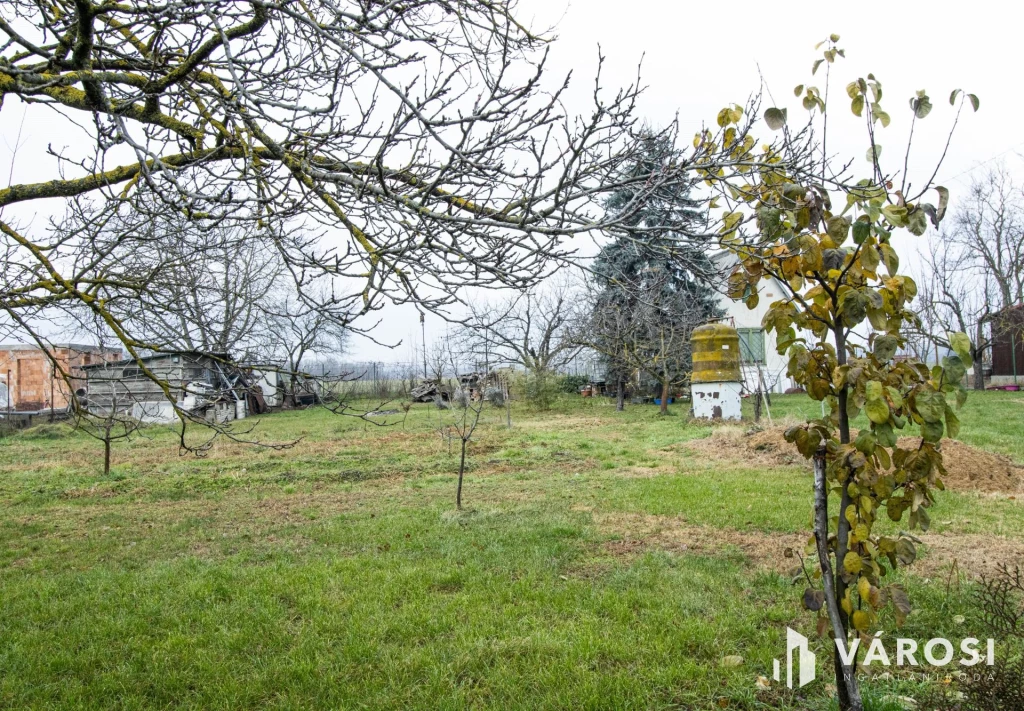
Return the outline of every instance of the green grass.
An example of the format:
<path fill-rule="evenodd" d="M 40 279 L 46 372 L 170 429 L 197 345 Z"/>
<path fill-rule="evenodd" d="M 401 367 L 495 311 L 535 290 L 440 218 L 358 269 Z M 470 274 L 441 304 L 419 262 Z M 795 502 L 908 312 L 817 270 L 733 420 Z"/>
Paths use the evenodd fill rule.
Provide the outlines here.
<path fill-rule="evenodd" d="M 271 708 L 540 708 L 828 709 L 829 700 L 822 680 L 799 692 L 756 690 L 755 682 L 783 652 L 787 624 L 812 636 L 813 620 L 798 608 L 799 589 L 730 542 L 737 535 L 779 542 L 807 532 L 811 479 L 799 465 L 769 468 L 692 456 L 680 443 L 709 435 L 712 428 L 639 405 L 617 414 L 609 401 L 564 398 L 547 414 L 516 407 L 513 430 L 503 427 L 503 412 L 488 411 L 471 449 L 463 513 L 453 510 L 456 463 L 437 433 L 438 413 L 427 405 L 414 408 L 405 424 L 382 428 L 318 410 L 267 415 L 255 430 L 265 441 L 298 443 L 288 449 L 270 450 L 222 441 L 204 458 L 179 455 L 174 431 L 160 428 L 116 448 L 112 476 L 100 476 L 99 443 L 56 425 L 0 439 L 0 708 Z M 1013 538 L 1024 537 L 1024 512 L 1016 500 L 946 492 L 932 517 L 937 530 L 953 535 L 995 530 Z M 963 414 L 963 440 L 1023 460 L 1019 432 L 1024 398 L 1014 393 L 984 393 L 971 399 Z M 917 607 L 909 629 L 926 637 L 950 630 L 952 614 L 969 615 L 968 584 L 929 583 L 911 574 L 905 579 Z M 689 551 L 646 536 L 640 522 L 673 530 L 688 525 L 721 537 L 721 544 Z M 802 396 L 776 397 L 771 414 L 776 418 L 813 416 L 815 405 Z M 871 693 L 914 695 L 914 682 L 876 684 Z M 743 655 L 740 667 L 720 667 L 723 655 Z"/>

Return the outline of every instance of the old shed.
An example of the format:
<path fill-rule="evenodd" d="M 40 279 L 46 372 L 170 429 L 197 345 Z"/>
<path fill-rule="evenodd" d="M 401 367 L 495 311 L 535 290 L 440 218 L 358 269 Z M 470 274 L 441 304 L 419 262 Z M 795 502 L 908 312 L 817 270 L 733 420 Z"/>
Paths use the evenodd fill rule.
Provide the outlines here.
<path fill-rule="evenodd" d="M 81 395 L 91 413 L 102 415 L 112 412 L 127 413 L 140 420 L 151 422 L 171 422 L 177 418 L 175 406 L 193 416 L 220 423 L 246 417 L 252 408 L 251 401 L 252 387 L 249 376 L 232 362 L 227 354 L 219 353 L 210 354 L 187 351 L 155 353 L 141 358 L 87 366 L 83 368 L 86 376 L 86 384 Z M 163 385 L 168 388 L 169 393 L 164 392 Z M 146 375 L 147 369 L 154 377 Z"/>

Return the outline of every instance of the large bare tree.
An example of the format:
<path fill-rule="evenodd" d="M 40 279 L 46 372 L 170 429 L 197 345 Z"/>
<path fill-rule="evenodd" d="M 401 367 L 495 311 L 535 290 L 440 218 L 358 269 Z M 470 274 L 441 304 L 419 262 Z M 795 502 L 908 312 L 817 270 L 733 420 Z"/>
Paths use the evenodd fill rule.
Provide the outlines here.
<path fill-rule="evenodd" d="M 577 117 L 562 105 L 568 77 L 550 77 L 545 68 L 549 37 L 517 20 L 515 0 L 412 0 L 400 3 L 353 0 L 172 0 L 154 5 L 93 0 L 13 0 L 0 5 L 0 106 L 25 108 L 25 122 L 54 125 L 64 138 L 43 155 L 16 155 L 46 177 L 0 187 L 0 304 L 6 329 L 43 343 L 38 323 L 48 309 L 82 307 L 99 319 L 132 357 L 161 346 L 134 319 L 138 304 L 160 298 L 151 288 L 167 263 L 130 271 L 118 257 L 147 238 L 146 224 L 172 214 L 201 225 L 239 226 L 277 251 L 304 307 L 351 319 L 391 303 L 416 302 L 422 309 L 443 312 L 465 287 L 533 288 L 575 252 L 567 238 L 597 230 L 612 233 L 626 225 L 646 195 L 695 176 L 743 186 L 752 167 L 775 160 L 754 151 L 757 103 L 725 108 L 717 123 L 661 171 L 640 177 L 621 172 L 650 137 L 639 130 L 634 113 L 639 84 L 607 93 L 596 78 L 591 110 Z M 812 135 L 806 131 L 793 136 L 790 172 L 807 175 L 815 161 Z M 306 299 L 307 286 L 325 278 L 347 280 L 344 299 L 324 305 Z M 636 186 L 634 197 L 612 216 L 603 212 L 604 196 L 626 185 Z M 44 206 L 54 220 L 28 219 Z M 665 230 L 657 225 L 640 228 L 642 236 Z M 674 141 L 675 126 L 663 133 Z"/>
<path fill-rule="evenodd" d="M 568 279 L 558 278 L 543 286 L 498 300 L 469 304 L 469 315 L 460 331 L 461 349 L 477 361 L 495 365 L 517 366 L 534 375 L 554 373 L 565 367 L 579 353 L 581 346 L 572 339 L 570 331 L 570 318 L 574 301 L 579 295 L 578 291 Z"/>
<path fill-rule="evenodd" d="M 955 211 L 951 223 L 931 239 L 927 252 L 923 253 L 924 277 L 922 281 L 922 329 L 935 346 L 950 349 L 949 334 L 959 332 L 969 333 L 973 340 L 971 355 L 975 364 L 973 384 L 976 389 L 984 389 L 983 359 L 1002 323 L 998 315 L 1009 307 L 1024 303 L 1024 193 L 1004 168 L 1000 166 L 975 180 Z"/>
<path fill-rule="evenodd" d="M 275 299 L 275 293 L 291 283 L 272 241 L 239 225 L 207 225 L 186 220 L 181 215 L 165 214 L 145 225 L 151 236 L 132 245 L 134 250 L 121 256 L 125 264 L 141 273 L 157 268 L 147 288 L 118 310 L 146 340 L 161 347 L 231 354 L 234 360 L 244 364 L 266 359 L 269 354 L 265 348 L 280 299 Z"/>

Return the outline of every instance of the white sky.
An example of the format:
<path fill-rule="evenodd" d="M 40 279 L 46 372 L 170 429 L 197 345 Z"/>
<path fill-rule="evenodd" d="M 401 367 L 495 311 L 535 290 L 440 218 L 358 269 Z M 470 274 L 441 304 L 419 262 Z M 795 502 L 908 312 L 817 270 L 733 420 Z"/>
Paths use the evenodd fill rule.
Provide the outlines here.
<path fill-rule="evenodd" d="M 557 25 L 548 68 L 552 75 L 574 72 L 569 98 L 578 111 L 586 111 L 597 65 L 598 44 L 606 58 L 603 83 L 607 88 L 631 83 L 642 60 L 642 82 L 647 88 L 638 109 L 654 125 L 663 125 L 678 115 L 683 136 L 691 135 L 728 103 L 741 103 L 760 86 L 759 67 L 778 107 L 788 107 L 791 122 L 806 116 L 792 89 L 798 84 L 824 85 L 823 68 L 813 77 L 809 70 L 819 54 L 814 45 L 835 31 L 848 55 L 834 66 L 833 89 L 846 107 L 845 84 L 872 71 L 884 86 L 883 104 L 893 121 L 881 134 L 883 167 L 895 168 L 893 160 L 906 144 L 910 118 L 909 99 L 919 89 L 927 90 L 935 107 L 926 120 L 917 124 L 911 161 L 911 177 L 933 169 L 954 115 L 947 98 L 958 87 L 979 95 L 982 109 L 976 114 L 966 110 L 936 182 L 949 188 L 952 202 L 966 189 L 973 174 L 1002 159 L 1015 174 L 1024 175 L 1024 136 L 1010 129 L 1009 118 L 1024 114 L 1024 98 L 1013 91 L 1015 71 L 1019 65 L 1019 28 L 1024 25 L 1024 7 L 1011 2 L 975 2 L 954 6 L 933 2 L 898 2 L 862 6 L 861 12 L 842 2 L 733 2 L 721 5 L 663 0 L 520 0 L 520 17 L 538 28 Z M 408 360 L 410 341 L 419 339 L 418 316 L 410 309 L 386 309 L 382 334 L 407 342 L 394 351 L 356 340 L 350 355 L 353 359 Z M 857 158 L 859 170 L 867 169 L 862 125 L 852 113 L 837 112 L 830 127 L 830 145 L 838 154 Z M 906 264 L 911 258 L 923 236 L 898 243 Z M 427 340 L 444 332 L 443 321 L 427 316 Z"/>
<path fill-rule="evenodd" d="M 883 168 L 892 169 L 906 142 L 910 113 L 907 102 L 916 90 L 927 89 L 935 107 L 930 116 L 915 129 L 915 151 L 911 157 L 911 177 L 933 168 L 953 115 L 947 99 L 952 88 L 963 88 L 981 97 L 981 112 L 965 112 L 937 182 L 950 188 L 953 201 L 986 166 L 1002 159 L 1016 175 L 1024 174 L 1024 137 L 1014 130 L 1013 118 L 1024 115 L 1024 99 L 1016 90 L 1020 27 L 1024 26 L 1024 10 L 1019 3 L 974 1 L 968 4 L 897 2 L 853 8 L 850 3 L 804 2 L 773 3 L 741 1 L 717 4 L 654 0 L 520 0 L 520 18 L 537 29 L 557 25 L 548 68 L 552 79 L 573 71 L 568 110 L 587 111 L 599 44 L 606 58 L 603 85 L 609 89 L 632 82 L 642 59 L 642 82 L 647 88 L 638 112 L 652 124 L 663 125 L 678 115 L 684 138 L 694 134 L 703 122 L 713 122 L 718 110 L 729 103 L 743 103 L 759 86 L 758 64 L 778 107 L 788 107 L 791 122 L 801 121 L 805 114 L 791 89 L 800 83 L 823 86 L 824 76 L 810 76 L 816 43 L 836 31 L 849 57 L 834 65 L 833 98 L 848 106 L 844 88 L 850 80 L 873 71 L 885 87 L 883 105 L 894 121 L 881 134 Z M 19 122 L 21 108 L 6 107 L 0 115 L 0 180 L 44 179 L 28 156 L 50 144 L 58 148 L 67 135 L 48 123 Z M 383 321 L 374 334 L 378 340 L 403 344 L 392 350 L 357 337 L 347 358 L 354 360 L 409 360 L 421 329 L 415 309 L 388 308 L 375 316 Z M 868 169 L 861 123 L 846 111 L 829 128 L 829 150 L 857 159 L 860 171 Z M 445 326 L 439 318 L 427 316 L 427 341 L 443 333 Z M 23 148 L 11 173 L 11 157 L 19 128 Z M 901 245 L 906 259 L 917 246 L 907 241 Z"/>

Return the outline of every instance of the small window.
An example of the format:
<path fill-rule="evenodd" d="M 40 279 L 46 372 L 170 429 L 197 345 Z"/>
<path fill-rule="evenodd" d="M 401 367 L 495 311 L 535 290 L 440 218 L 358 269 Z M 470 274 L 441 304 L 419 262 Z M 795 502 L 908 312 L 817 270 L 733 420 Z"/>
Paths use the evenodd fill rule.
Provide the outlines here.
<path fill-rule="evenodd" d="M 763 329 L 747 328 L 738 329 L 741 362 L 760 363 L 765 363 L 765 339 Z"/>

